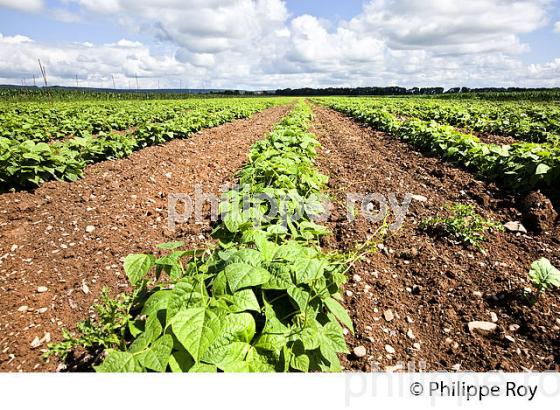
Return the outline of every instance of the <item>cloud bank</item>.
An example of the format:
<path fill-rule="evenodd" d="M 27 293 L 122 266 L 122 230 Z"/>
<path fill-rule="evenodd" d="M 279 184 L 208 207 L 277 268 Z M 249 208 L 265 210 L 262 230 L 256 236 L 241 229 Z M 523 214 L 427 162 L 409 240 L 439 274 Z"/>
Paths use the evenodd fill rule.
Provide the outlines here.
<path fill-rule="evenodd" d="M 74 22 L 92 16 L 117 22 L 130 33 L 130 38 L 101 45 L 93 39 L 87 43 L 49 44 L 22 36 L 0 36 L 0 82 L 28 82 L 38 72 L 37 57 L 45 64 L 52 84 L 75 85 L 75 75 L 91 86 L 112 86 L 112 75 L 118 87 L 135 86 L 136 76 L 141 87 L 177 87 L 180 83 L 185 87 L 262 89 L 292 87 L 412 85 L 425 86 L 560 86 L 558 59 L 542 64 L 524 64 L 522 57 L 530 48 L 522 39 L 523 35 L 549 26 L 558 32 L 560 22 L 553 24 L 546 18 L 553 3 L 549 0 L 472 0 L 465 2 L 450 0 L 376 0 L 365 2 L 361 14 L 335 25 L 312 15 L 292 15 L 284 1 L 276 0 L 63 0 L 49 14 L 58 20 Z M 41 0 L 0 0 L 0 5 L 28 12 L 37 12 L 45 7 Z M 133 39 L 139 34 L 151 41 L 139 42 Z"/>

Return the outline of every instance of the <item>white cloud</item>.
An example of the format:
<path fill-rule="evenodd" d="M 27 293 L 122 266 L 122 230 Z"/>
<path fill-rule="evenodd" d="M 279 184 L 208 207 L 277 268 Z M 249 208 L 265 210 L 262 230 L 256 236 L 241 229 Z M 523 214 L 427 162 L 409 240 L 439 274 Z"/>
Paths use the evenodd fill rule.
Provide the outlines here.
<path fill-rule="evenodd" d="M 74 23 L 78 22 L 82 20 L 82 15 L 78 13 L 75 13 L 65 9 L 61 8 L 55 8 L 50 10 L 49 9 L 49 13 L 55 20 L 66 23 Z"/>
<path fill-rule="evenodd" d="M 374 33 L 386 39 L 388 46 L 397 49 L 428 49 L 449 54 L 455 46 L 458 54 L 495 51 L 495 47 L 488 47 L 488 43 L 494 43 L 502 52 L 515 53 L 525 51 L 525 47 L 521 46 L 516 35 L 530 32 L 546 24 L 546 8 L 552 0 L 471 0 L 467 1 L 445 0 L 375 0 L 366 4 L 363 13 L 350 21 L 348 26 L 361 33 Z"/>
<path fill-rule="evenodd" d="M 0 0 L 0 7 L 6 7 L 26 12 L 38 12 L 42 10 L 44 6 L 43 0 Z"/>
<path fill-rule="evenodd" d="M 520 55 L 530 49 L 520 36 L 546 25 L 551 0 L 472 0 L 465 2 L 450 0 L 376 0 L 366 3 L 362 12 L 350 20 L 334 24 L 311 15 L 291 16 L 283 0 L 63 0 L 64 4 L 73 3 L 72 13 L 85 19 L 94 14 L 120 24 L 132 33 L 154 38 L 154 42 L 125 39 L 109 44 L 82 43 L 51 45 L 20 36 L 0 37 L 0 80 L 9 81 L 12 75 L 16 82 L 36 71 L 36 53 L 45 63 L 54 83 L 71 84 L 76 73 L 96 85 L 110 85 L 111 73 L 124 85 L 138 74 L 141 86 L 176 86 L 181 78 L 183 86 L 226 88 L 275 88 L 311 86 L 364 86 L 371 85 L 436 86 L 560 85 L 560 80 L 552 74 L 558 66 L 557 59 L 545 64 L 527 65 L 522 63 Z"/>
<path fill-rule="evenodd" d="M 21 35 L 9 36 L 3 36 L 1 32 L 0 35 L 0 45 L 14 45 L 26 43 L 31 43 L 32 39 L 26 36 Z"/>
<path fill-rule="evenodd" d="M 544 64 L 532 64 L 528 66 L 529 73 L 532 77 L 540 79 L 546 79 L 554 81 L 558 79 L 558 74 L 560 71 L 560 58 L 557 58 L 552 61 Z"/>
<path fill-rule="evenodd" d="M 554 32 L 559 33 L 560 33 L 560 21 L 559 21 L 555 23 L 554 26 Z"/>
<path fill-rule="evenodd" d="M 111 46 L 116 46 L 124 48 L 138 48 L 143 46 L 144 45 L 140 42 L 136 41 L 131 41 L 126 39 L 122 39 L 117 42 L 118 43 L 110 44 L 108 45 Z"/>
<path fill-rule="evenodd" d="M 24 36 L 0 36 L 0 79 L 15 79 L 17 83 L 24 79 L 28 81 L 35 75 L 39 79 L 38 57 L 46 68 L 50 84 L 55 85 L 73 85 L 77 74 L 83 85 L 87 81 L 92 86 L 108 86 L 112 85 L 111 75 L 114 75 L 118 86 L 125 88 L 129 86 L 129 80 L 134 78 L 138 75 L 141 87 L 156 86 L 157 78 L 171 82 L 174 77 L 185 76 L 191 70 L 199 75 L 194 67 L 180 63 L 171 55 L 154 55 L 149 48 L 138 43 L 127 40 L 122 40 L 117 43 L 94 46 L 90 43 L 73 43 L 62 46 L 57 46 L 38 43 Z"/>

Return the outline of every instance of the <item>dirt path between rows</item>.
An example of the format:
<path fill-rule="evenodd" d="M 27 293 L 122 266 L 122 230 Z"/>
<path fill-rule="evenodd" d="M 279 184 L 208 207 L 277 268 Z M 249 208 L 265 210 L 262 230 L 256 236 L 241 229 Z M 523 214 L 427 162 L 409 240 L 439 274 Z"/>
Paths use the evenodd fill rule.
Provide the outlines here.
<path fill-rule="evenodd" d="M 424 157 L 405 144 L 357 123 L 334 111 L 314 106 L 316 117 L 312 131 L 318 136 L 323 145 L 318 162 L 322 172 L 330 176 L 329 191 L 338 201 L 330 227 L 334 234 L 325 241 L 324 247 L 344 250 L 353 248 L 356 241 L 364 241 L 376 231 L 380 223 L 367 222 L 363 217 L 348 223 L 343 205 L 348 192 L 396 194 L 400 203 L 407 192 L 418 196 L 411 204 L 403 226 L 383 241 L 377 251 L 355 265 L 345 289 L 345 304 L 355 324 L 356 334 L 346 336 L 351 350 L 359 346 L 365 347 L 365 356 L 359 358 L 352 353 L 343 359 L 344 369 L 364 371 L 378 370 L 485 371 L 499 369 L 510 371 L 560 369 L 560 292 L 556 290 L 545 295 L 532 307 L 520 294 L 523 287 L 528 286 L 527 275 L 531 262 L 543 256 L 549 258 L 555 266 L 560 266 L 560 237 L 558 227 L 538 235 L 507 232 L 492 234 L 482 246 L 487 250 L 486 254 L 430 236 L 417 227 L 421 219 L 437 215 L 446 203 L 457 202 L 475 204 L 478 213 L 503 223 L 521 218 L 517 206 L 519 198 L 504 195 L 494 186 L 477 180 L 470 174 L 433 158 Z M 472 321 L 496 322 L 498 330 L 486 336 L 469 333 L 468 323 Z"/>
<path fill-rule="evenodd" d="M 207 240 L 210 229 L 209 219 L 197 223 L 193 221 L 180 225 L 178 230 L 170 231 L 167 226 L 168 195 L 172 193 L 193 194 L 198 183 L 206 193 L 218 194 L 224 184 L 235 180 L 235 173 L 245 162 L 251 145 L 266 134 L 290 109 L 284 106 L 270 109 L 251 117 L 199 132 L 186 140 L 176 140 L 136 152 L 126 159 L 95 164 L 87 168 L 84 178 L 74 183 L 48 182 L 32 193 L 24 192 L 0 195 L 0 371 L 54 371 L 56 363 L 44 363 L 40 357 L 49 335 L 52 341 L 60 339 L 62 327 L 72 328 L 87 316 L 90 307 L 105 285 L 115 291 L 127 289 L 127 281 L 121 268 L 123 258 L 130 253 L 152 252 L 158 243 L 181 239 L 193 247 Z M 42 346 L 30 347 L 36 337 L 43 340 Z"/>

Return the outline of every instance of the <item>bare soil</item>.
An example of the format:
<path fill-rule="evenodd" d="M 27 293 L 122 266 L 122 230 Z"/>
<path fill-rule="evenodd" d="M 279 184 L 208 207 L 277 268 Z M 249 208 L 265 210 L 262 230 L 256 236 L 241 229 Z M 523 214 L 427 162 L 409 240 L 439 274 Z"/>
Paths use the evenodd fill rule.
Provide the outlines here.
<path fill-rule="evenodd" d="M 123 258 L 130 253 L 153 252 L 157 244 L 174 240 L 183 240 L 194 247 L 208 240 L 210 228 L 209 214 L 199 223 L 191 220 L 173 231 L 168 229 L 168 196 L 172 193 L 193 194 L 197 184 L 203 187 L 204 192 L 218 194 L 223 185 L 234 181 L 236 172 L 245 163 L 250 146 L 265 135 L 288 111 L 290 107 L 275 107 L 253 116 L 195 134 L 186 140 L 176 140 L 136 152 L 126 159 L 98 163 L 87 168 L 83 179 L 73 183 L 49 182 L 33 192 L 6 193 L 0 196 L 0 371 L 54 371 L 57 367 L 57 362 L 46 363 L 40 358 L 49 338 L 53 341 L 61 340 L 61 328 L 73 329 L 77 323 L 87 317 L 102 288 L 107 286 L 115 293 L 128 288 L 122 266 Z M 42 343 L 35 348 L 31 346 L 36 337 Z"/>
<path fill-rule="evenodd" d="M 483 252 L 455 243 L 444 237 L 433 237 L 418 227 L 421 220 L 441 213 L 445 205 L 454 202 L 473 204 L 480 215 L 503 223 L 528 219 L 526 198 L 505 193 L 492 184 L 478 180 L 469 173 L 433 158 L 423 156 L 405 144 L 377 131 L 357 123 L 337 112 L 316 106 L 313 130 L 323 144 L 318 163 L 322 172 L 330 176 L 329 189 L 337 203 L 330 227 L 334 233 L 323 245 L 329 249 L 348 250 L 375 234 L 381 223 L 371 223 L 360 217 L 353 222 L 347 221 L 344 203 L 348 192 L 395 194 L 400 202 L 407 193 L 424 196 L 412 201 L 403 226 L 383 239 L 374 252 L 355 264 L 345 289 L 345 304 L 353 320 L 356 332 L 347 336 L 351 352 L 357 346 L 365 347 L 367 356 L 359 358 L 351 353 L 342 359 L 347 371 L 400 370 L 458 371 L 497 371 L 560 370 L 560 293 L 557 289 L 544 295 L 532 306 L 522 294 L 523 288 L 530 286 L 527 276 L 531 263 L 541 257 L 547 257 L 556 267 L 560 266 L 560 231 L 557 218 L 543 230 L 534 229 L 528 233 L 502 232 L 487 234 Z M 470 332 L 467 325 L 473 321 L 495 322 L 497 329 L 486 336 Z"/>

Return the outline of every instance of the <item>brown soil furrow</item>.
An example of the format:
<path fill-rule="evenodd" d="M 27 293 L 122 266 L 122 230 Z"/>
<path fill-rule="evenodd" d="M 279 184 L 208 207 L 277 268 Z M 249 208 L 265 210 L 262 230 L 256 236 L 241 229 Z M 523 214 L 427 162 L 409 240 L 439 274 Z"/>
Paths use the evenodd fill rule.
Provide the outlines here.
<path fill-rule="evenodd" d="M 290 108 L 285 106 L 270 109 L 243 120 L 239 120 L 194 134 L 190 139 L 173 141 L 136 152 L 126 159 L 102 162 L 87 168 L 83 179 L 73 183 L 57 182 L 46 183 L 34 192 L 0 194 L 0 371 L 53 371 L 57 363 L 44 364 L 40 356 L 46 344 L 34 349 L 30 346 L 35 337 L 41 338 L 48 332 L 53 340 L 60 340 L 62 327 L 73 328 L 77 322 L 87 317 L 90 307 L 105 285 L 114 292 L 127 289 L 127 282 L 121 266 L 123 258 L 130 253 L 153 252 L 157 244 L 173 240 L 183 240 L 193 247 L 206 241 L 210 230 L 209 214 L 199 223 L 191 220 L 174 231 L 167 229 L 168 195 L 172 193 L 194 194 L 196 184 L 206 193 L 218 194 L 225 183 L 234 181 L 236 172 L 245 162 L 251 145 L 266 134 Z M 94 232 L 86 232 L 86 226 L 94 226 Z M 47 287 L 47 292 L 39 293 L 38 287 Z"/>
<path fill-rule="evenodd" d="M 495 369 L 510 371 L 558 369 L 560 360 L 560 291 L 545 294 L 533 307 L 518 292 L 527 285 L 527 275 L 531 262 L 544 256 L 560 267 L 560 240 L 558 225 L 553 232 L 537 234 L 518 234 L 507 232 L 487 235 L 489 240 L 483 244 L 486 253 L 454 244 L 444 238 L 434 238 L 418 228 L 419 222 L 440 212 L 447 203 L 458 202 L 474 204 L 479 214 L 503 223 L 521 218 L 517 209 L 520 198 L 503 194 L 493 185 L 478 181 L 469 173 L 433 158 L 424 157 L 405 144 L 357 123 L 335 111 L 316 106 L 314 110 L 316 117 L 313 130 L 323 145 L 318 161 L 321 171 L 330 177 L 329 190 L 337 203 L 329 226 L 335 234 L 323 243 L 328 248 L 347 250 L 376 232 L 380 225 L 359 218 L 354 222 L 347 221 L 343 205 L 348 192 L 396 194 L 400 202 L 409 193 L 426 197 L 428 201 L 413 200 L 403 226 L 385 239 L 382 248 L 355 265 L 345 289 L 345 304 L 355 324 L 357 334 L 346 337 L 351 349 L 362 344 L 367 350 L 367 356 L 359 359 L 350 355 L 342 360 L 347 370 L 388 370 L 407 369 L 485 371 Z M 484 337 L 470 334 L 466 325 L 473 320 L 492 322 L 494 313 L 497 318 L 497 333 Z M 394 317 L 387 320 L 384 315 L 390 309 Z"/>

